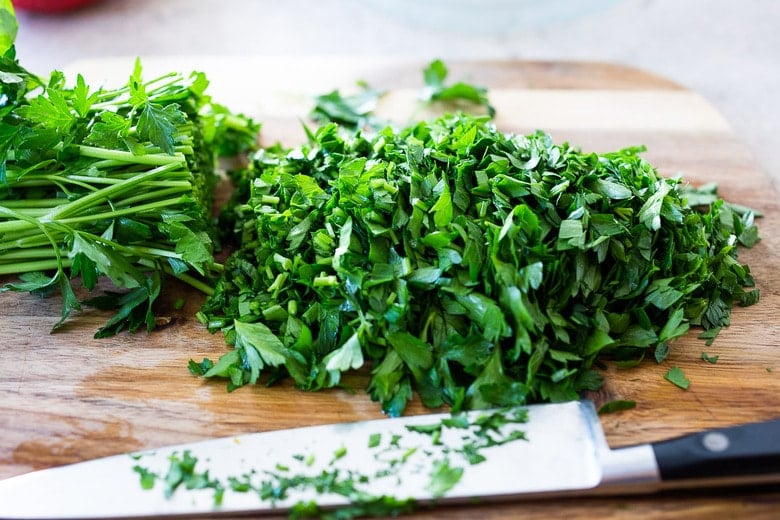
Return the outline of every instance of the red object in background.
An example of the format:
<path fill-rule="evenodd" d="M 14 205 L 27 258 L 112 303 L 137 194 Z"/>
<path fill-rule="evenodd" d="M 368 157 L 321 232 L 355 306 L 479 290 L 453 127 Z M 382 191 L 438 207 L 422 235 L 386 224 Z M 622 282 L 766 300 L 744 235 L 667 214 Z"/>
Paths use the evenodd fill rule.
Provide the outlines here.
<path fill-rule="evenodd" d="M 67 11 L 83 7 L 96 2 L 96 0 L 11 0 L 16 9 L 32 11 L 44 13 L 55 13 Z"/>

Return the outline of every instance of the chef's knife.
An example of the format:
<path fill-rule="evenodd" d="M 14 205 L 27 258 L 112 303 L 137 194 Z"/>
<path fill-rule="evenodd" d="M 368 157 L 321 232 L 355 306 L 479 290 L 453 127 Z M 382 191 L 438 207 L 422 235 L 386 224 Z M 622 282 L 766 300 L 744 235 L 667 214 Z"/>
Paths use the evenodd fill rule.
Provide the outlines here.
<path fill-rule="evenodd" d="M 125 518 L 149 516 L 282 512 L 302 504 L 333 508 L 394 502 L 418 505 L 435 503 L 504 500 L 547 496 L 651 492 L 666 488 L 780 482 L 780 419 L 693 434 L 668 441 L 610 450 L 593 404 L 587 400 L 496 411 L 476 411 L 460 415 L 438 414 L 298 428 L 203 441 L 125 455 L 119 455 L 21 475 L 0 482 L 0 518 Z M 142 488 L 141 475 L 154 487 Z M 165 482 L 184 482 L 175 488 Z"/>

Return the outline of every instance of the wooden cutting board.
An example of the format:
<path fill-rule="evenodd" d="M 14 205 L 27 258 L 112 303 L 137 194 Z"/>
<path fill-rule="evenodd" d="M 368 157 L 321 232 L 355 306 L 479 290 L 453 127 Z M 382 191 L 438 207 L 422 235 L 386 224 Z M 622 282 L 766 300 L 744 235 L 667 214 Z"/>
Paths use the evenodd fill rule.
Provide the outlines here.
<path fill-rule="evenodd" d="M 668 360 L 660 365 L 651 360 L 634 369 L 606 369 L 606 388 L 594 397 L 598 403 L 620 398 L 637 401 L 636 409 L 602 417 L 609 442 L 614 447 L 659 439 L 696 430 L 780 416 L 780 273 L 780 214 L 777 190 L 724 119 L 701 97 L 667 80 L 627 67 L 596 63 L 498 61 L 449 63 L 451 80 L 464 80 L 485 85 L 497 110 L 496 123 L 501 130 L 524 133 L 543 128 L 558 142 L 569 141 L 585 150 L 603 152 L 640 144 L 648 146 L 647 158 L 665 175 L 679 174 L 694 184 L 717 181 L 722 198 L 762 210 L 759 244 L 739 257 L 751 267 L 761 291 L 761 301 L 753 307 L 735 309 L 731 324 L 709 348 L 693 332 L 674 344 Z M 358 374 L 345 379 L 356 391 L 335 390 L 306 394 L 285 383 L 274 387 L 244 388 L 228 395 L 222 382 L 205 382 L 188 374 L 189 359 L 216 358 L 227 350 L 220 335 L 210 335 L 193 317 L 203 297 L 173 284 L 157 312 L 169 322 L 154 332 L 96 340 L 91 337 L 107 316 L 91 309 L 73 317 L 60 332 L 48 334 L 60 313 L 60 301 L 13 293 L 0 293 L 0 478 L 40 469 L 118 453 L 213 437 L 307 425 L 381 417 L 380 408 L 363 393 L 365 377 Z M 387 59 L 275 58 L 185 58 L 144 60 L 147 79 L 156 72 L 204 70 L 212 81 L 211 92 L 216 100 L 263 121 L 263 143 L 295 144 L 305 139 L 301 125 L 311 105 L 311 96 L 335 89 L 350 90 L 358 79 L 390 91 L 379 110 L 399 121 L 427 115 L 415 98 L 422 86 L 422 63 Z M 780 509 L 780 490 L 746 489 L 734 493 L 695 491 L 661 496 L 558 500 L 437 509 L 436 518 L 586 518 L 657 518 L 770 517 Z M 82 71 L 89 82 L 122 83 L 132 69 L 131 58 L 77 62 L 67 72 Z M 663 375 L 673 364 L 681 367 L 692 383 L 686 392 L 663 379 Z M 186 307 L 175 311 L 170 302 L 184 295 Z M 715 365 L 701 359 L 702 351 L 719 358 Z M 425 413 L 418 402 L 412 403 L 408 413 Z"/>

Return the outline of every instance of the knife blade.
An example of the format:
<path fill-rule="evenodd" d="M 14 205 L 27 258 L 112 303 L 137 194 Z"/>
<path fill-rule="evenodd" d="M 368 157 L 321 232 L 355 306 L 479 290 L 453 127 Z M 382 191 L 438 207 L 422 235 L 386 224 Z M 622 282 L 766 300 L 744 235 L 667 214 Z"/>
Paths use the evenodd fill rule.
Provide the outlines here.
<path fill-rule="evenodd" d="M 780 482 L 780 419 L 697 433 L 656 443 L 610 450 L 593 403 L 587 400 L 500 410 L 474 411 L 455 415 L 447 413 L 305 427 L 220 438 L 104 458 L 19 475 L 0 482 L 0 519 L 129 518 L 172 515 L 184 516 L 283 512 L 296 509 L 309 511 L 345 507 L 361 507 L 371 513 L 371 507 L 409 508 L 424 504 L 504 500 L 569 495 L 643 493 L 669 488 Z"/>

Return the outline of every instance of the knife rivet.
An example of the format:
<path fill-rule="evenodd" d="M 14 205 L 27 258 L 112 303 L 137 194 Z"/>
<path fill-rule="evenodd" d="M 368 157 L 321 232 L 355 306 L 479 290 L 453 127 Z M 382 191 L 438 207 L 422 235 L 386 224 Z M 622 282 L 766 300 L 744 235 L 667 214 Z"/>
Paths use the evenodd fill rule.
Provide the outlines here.
<path fill-rule="evenodd" d="M 720 432 L 709 432 L 703 436 L 702 441 L 704 447 L 711 452 L 722 452 L 728 449 L 730 444 L 729 438 L 724 434 Z"/>

